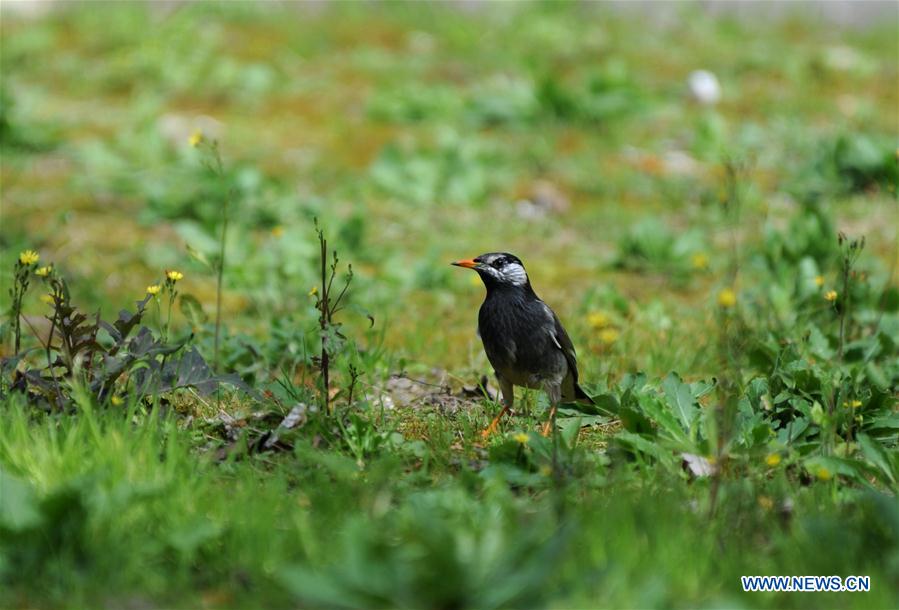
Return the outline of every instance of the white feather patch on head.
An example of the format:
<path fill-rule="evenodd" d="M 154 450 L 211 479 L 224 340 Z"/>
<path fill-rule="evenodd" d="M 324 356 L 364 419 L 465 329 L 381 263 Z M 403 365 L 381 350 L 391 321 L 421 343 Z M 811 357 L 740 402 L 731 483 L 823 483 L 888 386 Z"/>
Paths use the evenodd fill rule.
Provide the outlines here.
<path fill-rule="evenodd" d="M 489 266 L 479 268 L 479 271 L 486 273 L 491 276 L 498 280 L 502 280 L 502 275 L 500 271 L 494 268 Z"/>
<path fill-rule="evenodd" d="M 528 277 L 524 268 L 519 263 L 512 263 L 505 265 L 502 269 L 502 275 L 507 281 L 516 286 L 521 286 L 527 283 Z"/>

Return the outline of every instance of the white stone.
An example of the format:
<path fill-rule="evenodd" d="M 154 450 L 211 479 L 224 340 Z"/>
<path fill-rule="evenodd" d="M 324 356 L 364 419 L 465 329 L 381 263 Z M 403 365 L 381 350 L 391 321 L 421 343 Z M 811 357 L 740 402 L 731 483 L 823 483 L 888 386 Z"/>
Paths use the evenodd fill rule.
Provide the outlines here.
<path fill-rule="evenodd" d="M 691 73 L 688 78 L 688 87 L 693 98 L 698 102 L 704 105 L 711 105 L 715 104 L 720 100 L 721 94 L 721 88 L 717 77 L 712 73 L 706 70 L 696 70 Z"/>

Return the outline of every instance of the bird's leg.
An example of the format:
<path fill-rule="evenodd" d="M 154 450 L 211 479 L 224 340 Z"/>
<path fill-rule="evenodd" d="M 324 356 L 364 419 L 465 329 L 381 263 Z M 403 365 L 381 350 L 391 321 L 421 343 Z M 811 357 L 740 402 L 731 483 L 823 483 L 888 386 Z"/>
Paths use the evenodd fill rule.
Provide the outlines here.
<path fill-rule="evenodd" d="M 490 424 L 482 433 L 482 437 L 486 438 L 495 433 L 502 418 L 506 413 L 512 410 L 514 402 L 514 394 L 513 385 L 505 379 L 498 377 L 504 405 L 499 414 L 492 420 Z"/>
<path fill-rule="evenodd" d="M 559 384 L 547 384 L 545 387 L 550 403 L 550 409 L 549 418 L 545 423 L 542 430 L 542 434 L 544 437 L 549 436 L 550 432 L 555 429 L 556 415 L 558 405 L 561 399 L 561 388 Z"/>
<path fill-rule="evenodd" d="M 544 423 L 542 430 L 542 436 L 546 437 L 549 436 L 551 431 L 555 425 L 555 421 L 557 409 L 557 405 L 552 405 L 550 409 L 549 419 Z"/>
<path fill-rule="evenodd" d="M 559 466 L 558 447 L 558 436 L 556 424 L 556 419 L 557 407 L 561 399 L 561 384 L 546 382 L 545 387 L 551 406 L 548 420 L 545 424 L 542 433 L 544 437 L 548 436 L 552 433 L 552 471 L 554 480 L 558 483 L 561 479 L 561 471 Z"/>

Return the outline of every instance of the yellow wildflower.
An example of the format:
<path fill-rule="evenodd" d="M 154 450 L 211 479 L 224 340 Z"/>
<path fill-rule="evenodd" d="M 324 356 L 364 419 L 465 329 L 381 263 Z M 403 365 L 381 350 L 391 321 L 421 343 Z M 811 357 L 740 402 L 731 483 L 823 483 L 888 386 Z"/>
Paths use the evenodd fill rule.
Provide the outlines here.
<path fill-rule="evenodd" d="M 312 297 L 317 295 L 318 294 L 318 290 L 317 286 L 313 286 L 310 290 L 308 294 L 309 297 Z"/>
<path fill-rule="evenodd" d="M 818 479 L 823 481 L 827 481 L 831 479 L 833 475 L 828 469 L 824 467 L 820 467 L 815 473 Z"/>
<path fill-rule="evenodd" d="M 725 288 L 720 291 L 718 295 L 717 299 L 719 306 L 726 308 L 730 308 L 735 306 L 737 301 L 737 297 L 735 292 L 729 288 Z"/>
<path fill-rule="evenodd" d="M 195 148 L 199 146 L 204 140 L 204 135 L 201 130 L 197 129 L 190 135 L 189 139 L 189 143 L 191 147 Z"/>
<path fill-rule="evenodd" d="M 709 261 L 707 255 L 701 252 L 699 252 L 692 255 L 691 261 L 693 268 L 699 270 L 703 270 L 707 269 Z"/>
<path fill-rule="evenodd" d="M 546 477 L 550 476 L 552 474 L 552 470 L 549 465 L 545 465 L 540 467 L 539 472 L 540 475 Z"/>
<path fill-rule="evenodd" d="M 597 330 L 604 328 L 610 325 L 611 321 L 610 317 L 607 312 L 601 310 L 599 311 L 594 311 L 589 313 L 587 317 L 589 325 L 594 329 Z"/>
<path fill-rule="evenodd" d="M 125 403 L 124 402 L 122 398 L 118 396 L 114 395 L 110 398 L 111 405 L 116 406 L 120 406 Z"/>
<path fill-rule="evenodd" d="M 861 407 L 863 403 L 859 400 L 855 399 L 849 402 L 845 402 L 844 401 L 843 406 L 847 408 L 857 408 Z"/>
<path fill-rule="evenodd" d="M 834 290 L 830 290 L 825 293 L 824 297 L 827 301 L 832 302 L 836 301 L 838 296 L 838 293 Z"/>
<path fill-rule="evenodd" d="M 514 435 L 513 438 L 515 441 L 523 445 L 527 444 L 529 440 L 528 434 L 521 432 Z"/>
<path fill-rule="evenodd" d="M 42 295 L 39 297 L 42 302 L 48 304 L 54 304 L 55 300 L 53 294 L 49 293 Z"/>
<path fill-rule="evenodd" d="M 757 500 L 759 506 L 765 511 L 769 511 L 773 508 L 774 504 L 773 500 L 768 496 L 759 496 Z"/>
<path fill-rule="evenodd" d="M 157 284 L 153 284 L 155 285 L 150 285 L 146 287 L 146 293 L 152 295 L 156 295 L 160 292 L 161 288 L 161 285 Z"/>
<path fill-rule="evenodd" d="M 284 229 L 283 226 L 279 225 L 277 225 L 271 229 L 271 235 L 276 238 L 282 237 L 284 233 Z"/>
<path fill-rule="evenodd" d="M 781 456 L 777 453 L 772 453 L 767 455 L 765 459 L 765 463 L 770 467 L 775 467 L 780 464 L 781 460 Z"/>
<path fill-rule="evenodd" d="M 167 279 L 173 282 L 176 282 L 184 278 L 184 276 L 182 272 L 175 270 L 167 270 L 166 275 Z"/>
<path fill-rule="evenodd" d="M 48 277 L 52 270 L 52 265 L 48 265 L 39 268 L 35 270 L 35 274 L 40 277 Z"/>
<path fill-rule="evenodd" d="M 619 339 L 619 332 L 612 328 L 607 328 L 600 331 L 599 336 L 600 341 L 605 344 L 610 345 Z"/>
<path fill-rule="evenodd" d="M 819 275 L 814 278 L 814 282 L 816 286 L 820 288 L 821 287 L 823 286 L 825 281 L 823 276 Z"/>
<path fill-rule="evenodd" d="M 20 253 L 19 258 L 19 262 L 23 265 L 31 265 L 36 263 L 40 260 L 40 255 L 36 252 L 32 250 L 28 249 Z"/>

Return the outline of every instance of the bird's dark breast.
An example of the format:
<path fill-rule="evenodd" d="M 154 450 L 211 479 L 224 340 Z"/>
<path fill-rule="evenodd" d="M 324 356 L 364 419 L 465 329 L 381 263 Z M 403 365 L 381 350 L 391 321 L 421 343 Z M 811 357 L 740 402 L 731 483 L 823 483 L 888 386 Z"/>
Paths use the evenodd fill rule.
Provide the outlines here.
<path fill-rule="evenodd" d="M 498 374 L 516 385 L 535 388 L 541 387 L 543 381 L 559 380 L 568 372 L 564 355 L 553 340 L 553 321 L 542 302 L 537 299 L 522 298 L 516 295 L 500 293 L 499 295 L 489 295 L 479 310 L 479 332 L 489 361 Z"/>

